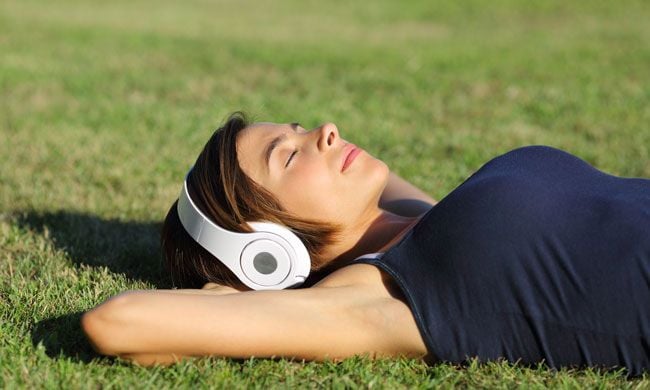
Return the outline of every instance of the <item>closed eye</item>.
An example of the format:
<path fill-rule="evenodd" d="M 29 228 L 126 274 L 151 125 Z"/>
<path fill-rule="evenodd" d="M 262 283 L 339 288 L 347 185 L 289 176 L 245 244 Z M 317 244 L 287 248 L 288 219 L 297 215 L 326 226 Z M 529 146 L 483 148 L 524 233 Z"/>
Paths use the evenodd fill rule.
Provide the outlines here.
<path fill-rule="evenodd" d="M 301 124 L 297 122 L 293 122 L 295 123 L 291 123 L 291 126 L 294 131 L 298 133 L 306 133 L 307 131 L 303 128 Z M 289 165 L 293 159 L 294 155 L 297 154 L 298 150 L 296 148 L 291 154 L 285 165 L 285 168 L 289 166 Z"/>
<path fill-rule="evenodd" d="M 293 158 L 294 155 L 297 154 L 298 150 L 294 150 L 291 154 L 286 164 L 285 163 L 285 168 L 288 167 Z"/>

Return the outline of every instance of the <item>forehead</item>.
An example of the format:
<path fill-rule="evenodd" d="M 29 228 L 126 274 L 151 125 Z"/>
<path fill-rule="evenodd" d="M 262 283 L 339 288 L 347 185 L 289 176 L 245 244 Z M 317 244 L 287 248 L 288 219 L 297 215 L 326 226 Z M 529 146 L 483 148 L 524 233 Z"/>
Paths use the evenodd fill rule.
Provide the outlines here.
<path fill-rule="evenodd" d="M 259 122 L 248 126 L 239 132 L 236 140 L 238 153 L 246 154 L 255 153 L 256 149 L 259 154 L 265 145 L 276 136 L 286 131 L 286 126 L 288 125 L 266 122 Z"/>

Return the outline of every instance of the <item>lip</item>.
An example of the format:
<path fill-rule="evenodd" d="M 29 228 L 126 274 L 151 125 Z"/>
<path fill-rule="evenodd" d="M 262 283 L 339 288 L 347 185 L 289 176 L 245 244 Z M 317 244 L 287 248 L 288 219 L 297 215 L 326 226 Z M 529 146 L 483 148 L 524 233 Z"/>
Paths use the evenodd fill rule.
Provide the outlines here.
<path fill-rule="evenodd" d="M 349 143 L 345 145 L 343 152 L 343 160 L 341 170 L 341 172 L 345 171 L 349 167 L 356 157 L 360 154 L 362 150 L 352 143 Z"/>

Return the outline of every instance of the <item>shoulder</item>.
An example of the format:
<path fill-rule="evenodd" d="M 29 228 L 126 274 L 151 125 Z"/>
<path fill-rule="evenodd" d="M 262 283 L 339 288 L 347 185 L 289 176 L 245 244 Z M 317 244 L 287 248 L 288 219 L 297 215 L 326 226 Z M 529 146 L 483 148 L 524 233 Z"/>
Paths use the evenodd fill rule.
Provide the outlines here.
<path fill-rule="evenodd" d="M 347 265 L 332 272 L 316 283 L 313 287 L 332 287 L 353 286 L 357 286 L 360 288 L 377 287 L 381 282 L 381 270 L 373 265 L 362 263 L 354 263 L 356 264 Z"/>

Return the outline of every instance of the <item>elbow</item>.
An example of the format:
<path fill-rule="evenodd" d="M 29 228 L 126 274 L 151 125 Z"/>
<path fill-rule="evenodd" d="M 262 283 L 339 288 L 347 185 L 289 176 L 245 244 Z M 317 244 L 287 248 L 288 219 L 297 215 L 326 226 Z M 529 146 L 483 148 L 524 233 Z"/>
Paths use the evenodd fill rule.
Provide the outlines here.
<path fill-rule="evenodd" d="M 137 313 L 137 308 L 134 307 L 136 303 L 132 293 L 127 292 L 118 295 L 111 298 L 102 304 L 83 314 L 81 318 L 81 327 L 94 350 L 100 354 L 112 356 L 119 356 L 132 352 L 127 349 L 130 343 L 128 339 L 130 331 L 130 326 L 133 322 L 133 313 Z"/>

